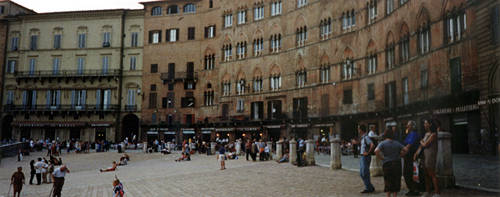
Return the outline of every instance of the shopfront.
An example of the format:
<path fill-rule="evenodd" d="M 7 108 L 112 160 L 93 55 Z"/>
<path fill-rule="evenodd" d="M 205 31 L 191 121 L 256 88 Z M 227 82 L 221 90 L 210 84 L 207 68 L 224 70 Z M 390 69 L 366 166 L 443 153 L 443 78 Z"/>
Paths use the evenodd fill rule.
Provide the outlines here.
<path fill-rule="evenodd" d="M 189 141 L 189 139 L 193 140 L 195 136 L 195 129 L 193 128 L 182 128 L 181 130 L 182 132 L 183 140 Z"/>
<path fill-rule="evenodd" d="M 267 136 L 268 140 L 273 141 L 277 141 L 282 137 L 282 133 L 281 133 L 283 128 L 285 128 L 285 125 L 267 125 L 265 127 L 267 131 Z"/>
<path fill-rule="evenodd" d="M 207 142 L 213 141 L 212 140 L 212 132 L 216 131 L 215 130 L 215 128 L 202 128 L 200 129 L 201 133 L 201 140 Z"/>

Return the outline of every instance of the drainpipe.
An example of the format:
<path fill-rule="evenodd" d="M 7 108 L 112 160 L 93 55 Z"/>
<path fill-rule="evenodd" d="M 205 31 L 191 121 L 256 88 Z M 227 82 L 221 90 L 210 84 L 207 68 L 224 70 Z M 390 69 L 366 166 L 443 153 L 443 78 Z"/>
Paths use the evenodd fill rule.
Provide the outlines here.
<path fill-rule="evenodd" d="M 119 85 L 118 90 L 118 104 L 119 108 L 117 113 L 115 130 L 115 142 L 121 141 L 122 136 L 120 135 L 122 134 L 121 127 L 121 121 L 122 101 L 122 97 L 123 77 L 123 73 L 124 45 L 125 31 L 124 33 L 125 27 L 125 22 L 126 10 L 122 10 L 121 21 L 120 42 L 120 64 L 118 80 Z"/>
<path fill-rule="evenodd" d="M 2 65 L 1 79 L 0 96 L 0 112 L 4 112 L 3 105 L 3 100 L 5 81 L 5 72 L 7 55 L 8 43 L 8 39 L 9 25 L 8 21 L 4 19 L 5 20 L 0 21 L 0 23 L 4 23 L 5 23 L 6 27 L 5 36 L 5 42 L 4 51 L 3 53 L 4 57 L 1 61 L 3 62 L 0 65 Z M 2 137 L 2 135 L 0 131 L 0 140 Z M 0 24 L 2 25 L 4 24 Z"/>

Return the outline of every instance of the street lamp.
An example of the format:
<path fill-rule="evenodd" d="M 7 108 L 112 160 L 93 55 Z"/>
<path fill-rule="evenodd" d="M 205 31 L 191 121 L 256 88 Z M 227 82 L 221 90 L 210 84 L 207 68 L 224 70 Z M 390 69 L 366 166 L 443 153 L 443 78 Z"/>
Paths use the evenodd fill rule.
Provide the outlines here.
<path fill-rule="evenodd" d="M 159 121 L 160 117 L 158 115 L 158 109 L 157 107 L 154 111 L 155 115 L 155 122 L 157 134 L 157 138 L 159 142 L 160 137 L 159 126 Z"/>

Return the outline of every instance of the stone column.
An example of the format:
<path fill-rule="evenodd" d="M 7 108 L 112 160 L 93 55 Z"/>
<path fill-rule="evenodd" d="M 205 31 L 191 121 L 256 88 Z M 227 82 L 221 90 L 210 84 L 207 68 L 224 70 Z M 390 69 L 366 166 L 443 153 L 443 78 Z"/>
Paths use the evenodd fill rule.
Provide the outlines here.
<path fill-rule="evenodd" d="M 146 153 L 147 153 L 147 142 L 143 142 L 143 152 Z"/>
<path fill-rule="evenodd" d="M 267 144 L 269 148 L 269 160 L 272 160 L 273 156 L 273 150 L 272 141 L 268 141 Z"/>
<path fill-rule="evenodd" d="M 331 144 L 331 150 L 330 159 L 331 159 L 330 163 L 330 167 L 332 170 L 336 169 L 340 169 L 342 168 L 341 157 L 341 150 L 340 145 L 341 141 L 339 138 L 335 138 L 330 142 Z"/>
<path fill-rule="evenodd" d="M 314 150 L 314 140 L 306 140 L 306 165 L 315 165 Z"/>
<path fill-rule="evenodd" d="M 383 175 L 382 162 L 381 160 L 374 155 L 372 155 L 372 158 L 370 166 L 370 174 L 372 177 L 381 176 Z M 378 136 L 376 137 L 371 137 L 372 141 L 382 142 L 381 141 L 382 138 Z M 369 149 L 369 147 L 366 148 Z M 374 149 L 376 148 L 375 146 Z"/>
<path fill-rule="evenodd" d="M 297 148 L 297 142 L 292 138 L 289 142 L 289 160 L 290 164 L 292 164 L 296 162 L 297 158 L 297 151 L 296 146 Z"/>
<path fill-rule="evenodd" d="M 241 155 L 241 141 L 239 140 L 238 139 L 235 143 L 236 155 Z"/>
<path fill-rule="evenodd" d="M 283 141 L 282 142 L 281 140 L 277 142 L 276 145 L 276 156 L 273 158 L 277 161 L 278 161 L 282 158 L 283 154 L 282 151 L 283 153 L 282 149 Z"/>
<path fill-rule="evenodd" d="M 216 142 L 211 142 L 211 144 L 210 148 L 211 154 L 215 154 L 216 150 L 215 151 L 216 146 Z"/>
<path fill-rule="evenodd" d="M 455 178 L 453 172 L 453 166 L 452 147 L 451 142 L 452 134 L 449 132 L 438 132 L 438 148 L 437 155 L 436 172 L 440 187 L 449 188 L 455 186 Z"/>

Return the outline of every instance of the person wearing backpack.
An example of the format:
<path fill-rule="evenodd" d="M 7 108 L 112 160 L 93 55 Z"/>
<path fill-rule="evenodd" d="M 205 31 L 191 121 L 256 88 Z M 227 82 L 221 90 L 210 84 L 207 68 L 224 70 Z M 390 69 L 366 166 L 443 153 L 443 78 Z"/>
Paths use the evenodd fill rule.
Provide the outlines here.
<path fill-rule="evenodd" d="M 364 190 L 360 193 L 372 193 L 376 190 L 375 189 L 371 182 L 370 177 L 370 172 L 371 156 L 374 150 L 375 146 L 373 142 L 367 134 L 365 125 L 358 125 L 358 130 L 360 138 L 360 143 L 359 143 L 361 147 L 360 150 L 361 157 L 360 162 L 360 176 L 363 181 L 365 186 L 365 190 Z"/>

